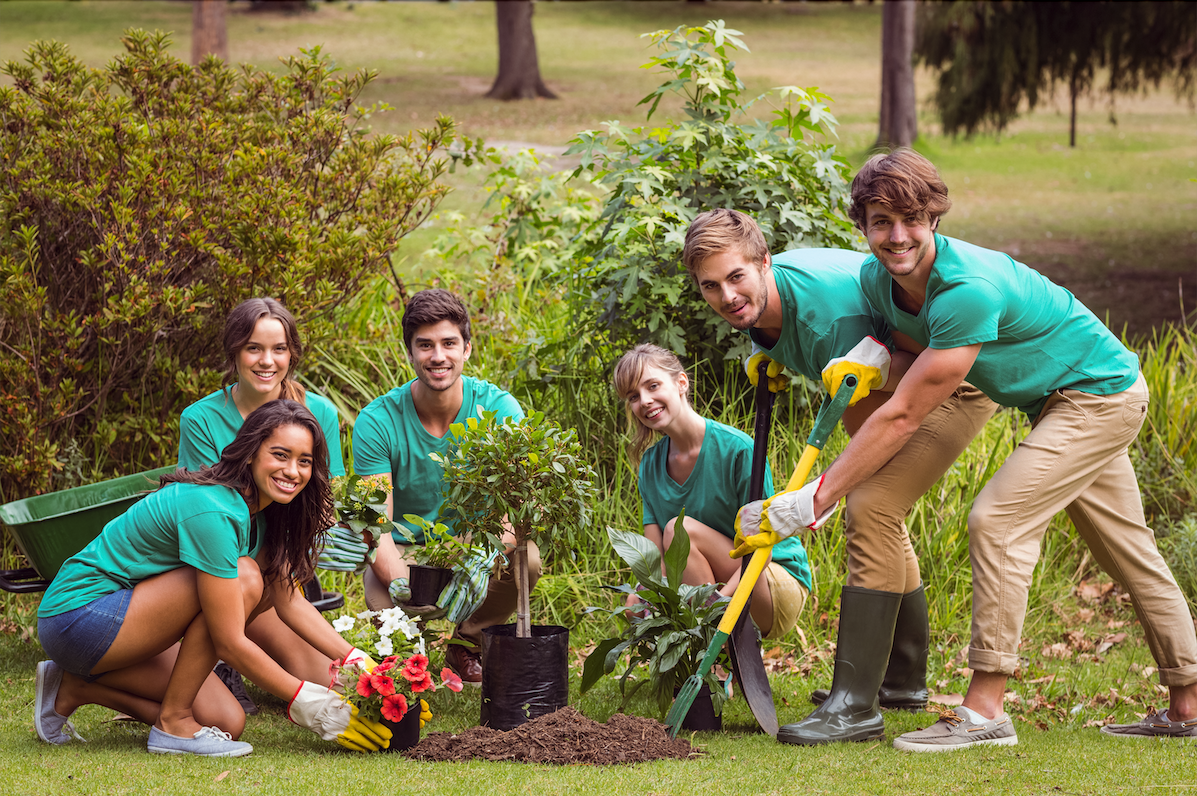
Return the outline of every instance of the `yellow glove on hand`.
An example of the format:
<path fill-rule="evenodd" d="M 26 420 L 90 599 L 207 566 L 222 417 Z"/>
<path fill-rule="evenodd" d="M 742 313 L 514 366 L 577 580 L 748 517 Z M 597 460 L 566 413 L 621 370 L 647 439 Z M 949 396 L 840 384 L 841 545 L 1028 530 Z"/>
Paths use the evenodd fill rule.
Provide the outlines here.
<path fill-rule="evenodd" d="M 844 356 L 830 360 L 822 372 L 823 382 L 829 394 L 834 397 L 844 377 L 849 374 L 856 375 L 858 382 L 849 404 L 853 405 L 865 397 L 873 390 L 882 387 L 888 381 L 891 357 L 888 349 L 872 337 L 866 337 Z"/>
<path fill-rule="evenodd" d="M 360 716 L 357 707 L 350 705 L 352 718 L 346 730 L 337 736 L 335 740 L 341 746 L 352 751 L 369 752 L 377 751 L 388 748 L 393 734 L 391 730 L 381 723 Z"/>
<path fill-rule="evenodd" d="M 735 522 L 735 536 L 733 542 L 733 549 L 728 555 L 733 559 L 737 559 L 762 547 L 767 547 L 777 543 L 782 538 L 770 530 L 762 530 L 763 511 L 772 499 L 764 501 L 754 501 L 742 507 L 737 514 Z M 743 534 L 746 529 L 749 535 Z"/>
<path fill-rule="evenodd" d="M 772 359 L 754 344 L 753 353 L 745 363 L 745 368 L 751 384 L 755 389 L 759 380 L 759 366 L 761 362 L 768 362 L 766 373 L 768 389 L 774 393 L 782 392 L 788 388 L 790 382 L 788 377 L 783 375 L 784 365 Z"/>
<path fill-rule="evenodd" d="M 423 699 L 419 699 L 420 707 L 420 712 L 419 717 L 420 729 L 423 729 L 428 721 L 432 720 L 432 715 L 428 703 Z"/>
<path fill-rule="evenodd" d="M 300 687 L 288 706 L 287 716 L 295 723 L 313 731 L 325 740 L 334 740 L 343 747 L 358 751 L 375 751 L 388 747 L 392 736 L 391 731 L 381 724 L 358 716 L 358 709 L 330 688 L 303 680 Z"/>

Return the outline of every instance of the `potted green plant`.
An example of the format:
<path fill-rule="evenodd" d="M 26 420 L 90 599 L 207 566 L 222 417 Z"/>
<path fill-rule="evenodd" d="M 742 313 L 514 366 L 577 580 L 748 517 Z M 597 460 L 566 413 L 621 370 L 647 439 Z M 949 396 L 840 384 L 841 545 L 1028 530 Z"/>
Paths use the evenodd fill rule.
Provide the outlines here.
<path fill-rule="evenodd" d="M 470 557 L 479 554 L 483 548 L 468 541 L 463 537 L 454 536 L 446 525 L 439 522 L 433 523 L 419 515 L 405 514 L 403 519 L 423 530 L 423 544 L 415 544 L 413 536 L 401 525 L 395 525 L 412 543 L 409 554 L 415 562 L 409 568 L 410 602 L 415 605 L 435 605 L 452 576 L 454 570 Z"/>
<path fill-rule="evenodd" d="M 574 430 L 564 430 L 537 412 L 520 421 L 498 418 L 494 412 L 484 412 L 482 417 L 451 426 L 453 441 L 445 455 L 433 455 L 444 466 L 445 484 L 443 511 L 454 513 L 457 532 L 493 552 L 507 549 L 502 537 L 507 529 L 515 535 L 511 558 L 518 590 L 516 623 L 483 630 L 481 723 L 504 730 L 566 705 L 568 696 L 568 628 L 531 625 L 527 559 L 528 544 L 533 541 L 546 555 L 558 541 L 568 539 L 572 531 L 589 524 L 595 491 L 593 470 L 585 460 Z"/>
<path fill-rule="evenodd" d="M 619 635 L 601 641 L 585 661 L 580 690 L 585 694 L 602 676 L 612 673 L 626 653 L 630 660 L 620 680 L 622 710 L 633 695 L 647 685 L 655 697 L 663 717 L 667 712 L 679 687 L 696 671 L 715 634 L 728 602 L 719 598 L 716 584 L 695 586 L 682 583 L 682 576 L 690 550 L 690 541 L 679 516 L 672 543 L 664 554 L 664 575 L 661 554 L 656 545 L 641 534 L 608 527 L 607 532 L 614 549 L 637 577 L 639 589 L 630 584 L 604 587 L 625 595 L 636 594 L 643 602 L 641 606 L 621 605 L 610 611 L 622 629 Z M 704 679 L 704 688 L 683 725 L 689 729 L 719 729 L 716 718 L 720 715 L 725 694 L 712 668 Z M 643 664 L 648 664 L 648 678 L 631 682 L 632 675 Z M 713 712 L 713 718 L 702 718 L 703 707 Z M 587 613 L 601 612 L 607 609 L 587 608 Z"/>
<path fill-rule="evenodd" d="M 374 561 L 378 540 L 384 532 L 389 532 L 398 526 L 388 519 L 386 513 L 386 498 L 390 488 L 389 478 L 383 475 L 361 476 L 355 474 L 329 479 L 338 524 L 326 532 L 325 548 L 322 554 L 322 562 L 333 562 L 342 566 L 323 566 L 327 568 L 360 570 Z M 363 542 L 368 545 L 368 552 L 363 556 L 361 550 Z M 365 541 L 367 532 L 372 540 Z"/>

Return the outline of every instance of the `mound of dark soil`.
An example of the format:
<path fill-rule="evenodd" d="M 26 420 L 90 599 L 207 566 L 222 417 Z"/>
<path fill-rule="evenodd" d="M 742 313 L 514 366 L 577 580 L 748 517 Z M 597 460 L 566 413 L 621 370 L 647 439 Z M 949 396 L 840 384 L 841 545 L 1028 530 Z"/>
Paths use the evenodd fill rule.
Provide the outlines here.
<path fill-rule="evenodd" d="M 462 761 L 471 760 L 510 761 L 553 764 L 604 764 L 633 763 L 658 759 L 685 759 L 694 754 L 688 740 L 669 738 L 666 727 L 654 719 L 616 714 L 605 724 L 596 723 L 570 706 L 532 720 L 508 732 L 479 726 L 459 734 L 431 733 L 417 745 L 403 754 L 411 758 L 428 761 Z"/>

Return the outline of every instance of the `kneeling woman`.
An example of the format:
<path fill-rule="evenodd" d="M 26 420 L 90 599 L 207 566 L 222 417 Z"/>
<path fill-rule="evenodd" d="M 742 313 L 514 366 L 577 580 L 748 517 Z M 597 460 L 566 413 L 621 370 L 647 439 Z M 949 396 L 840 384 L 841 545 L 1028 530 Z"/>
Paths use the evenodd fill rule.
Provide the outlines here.
<path fill-rule="evenodd" d="M 657 346 L 645 343 L 634 348 L 621 358 L 614 369 L 614 389 L 625 402 L 632 439 L 629 450 L 633 462 L 639 458 L 639 490 L 642 498 L 644 535 L 663 549 L 671 545 L 677 516 L 685 509 L 684 526 L 691 541 L 691 551 L 682 579 L 688 584 L 724 583 L 719 592 L 730 597 L 739 582 L 741 561 L 730 559 L 736 514 L 748 501 L 753 442 L 749 436 L 729 426 L 700 416 L 688 403 L 688 378 L 675 354 Z M 751 616 L 765 638 L 779 639 L 794 627 L 812 584 L 806 551 L 796 536 L 773 546 L 772 559 L 752 593 Z M 771 474 L 765 469 L 765 498 L 773 494 Z M 647 447 L 656 433 L 664 435 L 655 445 Z"/>
<path fill-rule="evenodd" d="M 211 671 L 218 658 L 224 658 L 272 694 L 289 701 L 288 716 L 298 724 L 351 748 L 370 750 L 389 744 L 389 730 L 363 719 L 331 689 L 290 675 L 245 636 L 246 623 L 270 607 L 302 638 L 333 660 L 366 657 L 341 638 L 294 586 L 295 580 L 312 577 L 314 537 L 327 526 L 331 510 L 327 448 L 321 428 L 309 411 L 298 403 L 280 399 L 253 411 L 214 467 L 165 475 L 158 490 L 109 523 L 94 541 L 64 564 L 44 596 L 39 611 L 39 639 L 52 660 L 38 664 L 34 721 L 41 740 L 64 744 L 75 732 L 67 718 L 81 705 L 99 703 L 152 725 L 148 745 L 150 752 L 240 757 L 253 749 L 238 740 L 246 719 L 236 700 Z"/>

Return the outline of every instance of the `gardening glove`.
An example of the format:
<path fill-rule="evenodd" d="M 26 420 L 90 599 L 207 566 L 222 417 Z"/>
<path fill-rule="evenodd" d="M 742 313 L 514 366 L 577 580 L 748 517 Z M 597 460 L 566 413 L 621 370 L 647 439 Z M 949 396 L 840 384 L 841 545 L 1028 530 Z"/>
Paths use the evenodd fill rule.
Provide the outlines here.
<path fill-rule="evenodd" d="M 868 395 L 871 390 L 880 388 L 888 381 L 891 359 L 890 351 L 882 344 L 870 336 L 865 338 L 845 355 L 830 360 L 822 372 L 823 382 L 830 396 L 834 397 L 843 378 L 850 373 L 857 376 L 857 386 L 849 403 L 850 407 Z"/>
<path fill-rule="evenodd" d="M 420 698 L 420 710 L 419 719 L 420 729 L 423 729 L 428 721 L 432 720 L 432 714 L 426 700 Z"/>
<path fill-rule="evenodd" d="M 363 541 L 362 534 L 354 531 L 343 523 L 339 523 L 321 534 L 319 542 L 321 546 L 317 564 L 319 568 L 332 571 L 353 572 L 357 574 L 363 573 L 368 563 L 372 563 L 376 554 L 376 548 Z"/>
<path fill-rule="evenodd" d="M 772 359 L 754 342 L 752 346 L 752 353 L 745 363 L 745 368 L 751 384 L 755 388 L 759 380 L 759 366 L 761 362 L 768 362 L 766 373 L 769 392 L 777 393 L 786 390 L 789 385 L 789 378 L 783 375 L 784 365 Z"/>
<path fill-rule="evenodd" d="M 838 507 L 838 502 L 818 517 L 814 517 L 813 500 L 826 474 L 797 490 L 780 493 L 760 503 L 758 525 L 760 532 L 745 537 L 737 527 L 736 547 L 732 552 L 731 558 L 739 558 L 759 548 L 773 545 L 800 532 L 817 530 L 829 519 Z M 755 505 L 749 504 L 741 509 L 742 516 Z M 752 512 L 748 511 L 748 519 L 752 519 Z"/>
<path fill-rule="evenodd" d="M 736 559 L 748 554 L 761 547 L 768 547 L 781 541 L 781 537 L 771 531 L 765 533 L 762 529 L 763 510 L 766 501 L 758 500 L 745 505 L 739 510 L 734 524 L 735 532 L 732 550 L 729 554 L 731 558 Z"/>
<path fill-rule="evenodd" d="M 389 584 L 388 591 L 392 603 L 397 606 L 408 604 L 411 598 L 411 591 L 408 578 L 396 578 Z"/>
<path fill-rule="evenodd" d="M 364 652 L 356 648 L 351 648 L 350 652 L 339 662 L 341 666 L 353 664 L 358 665 L 368 671 L 372 671 L 378 664 L 373 660 Z"/>
<path fill-rule="evenodd" d="M 311 730 L 325 740 L 334 740 L 343 747 L 356 751 L 375 751 L 389 747 L 392 732 L 380 723 L 359 716 L 357 707 L 347 702 L 333 690 L 304 680 L 300 687 L 288 706 L 287 715 L 292 722 Z"/>

